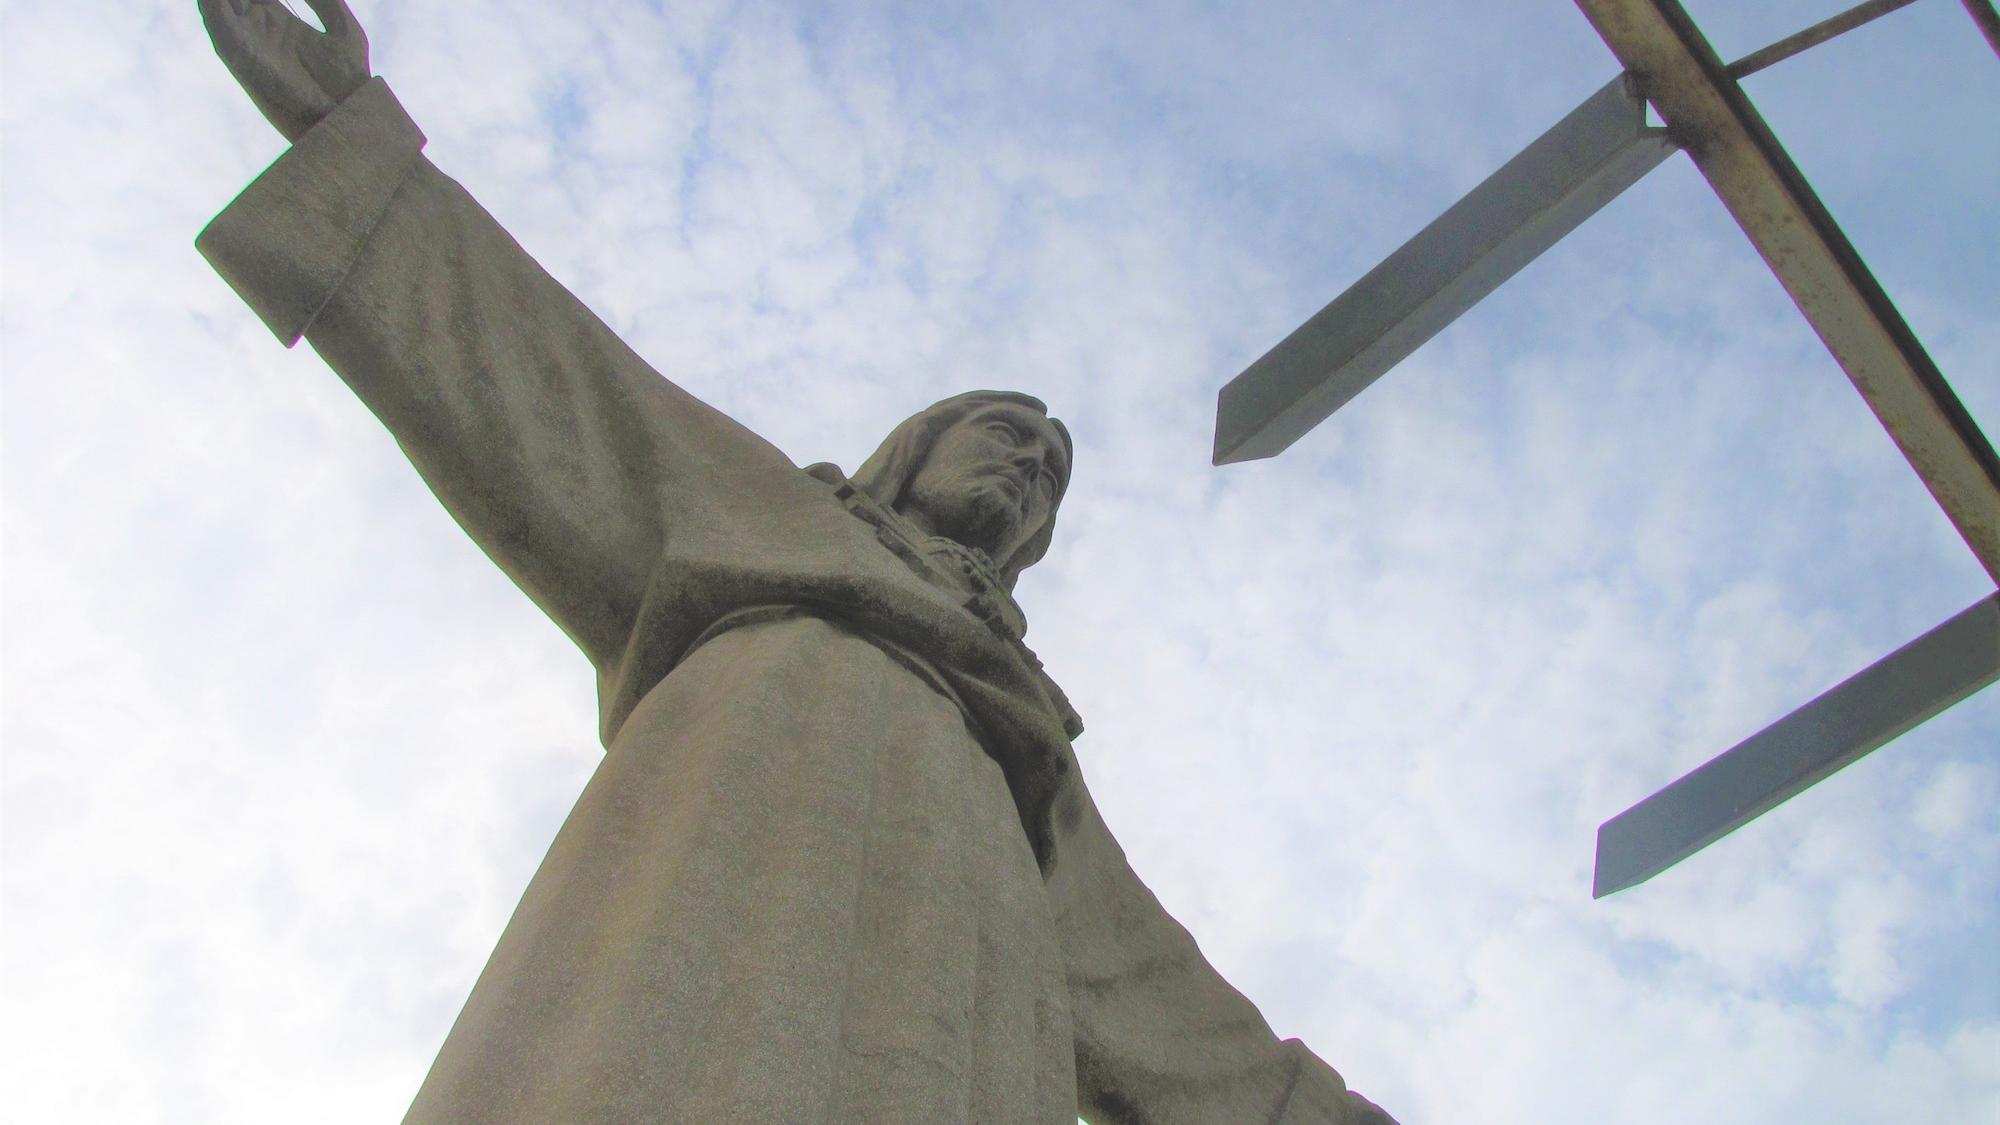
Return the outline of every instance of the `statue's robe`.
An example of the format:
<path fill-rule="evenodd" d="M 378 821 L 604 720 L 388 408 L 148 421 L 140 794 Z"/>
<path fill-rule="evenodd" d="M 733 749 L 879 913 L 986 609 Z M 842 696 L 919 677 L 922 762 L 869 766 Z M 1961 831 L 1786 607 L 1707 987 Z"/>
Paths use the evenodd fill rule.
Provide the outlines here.
<path fill-rule="evenodd" d="M 1074 718 L 1019 638 L 1020 619 L 1003 592 L 977 593 L 833 471 L 802 472 L 766 442 L 662 378 L 532 260 L 464 190 L 421 156 L 422 136 L 377 78 L 316 125 L 209 226 L 198 247 L 288 346 L 303 335 L 390 430 L 447 510 L 596 665 L 607 751 L 521 901 L 408 1113 L 411 1122 L 1072 1122 L 1373 1121 L 1335 1073 L 1295 1041 L 1278 1041 L 1254 1007 L 1222 980 L 1131 871 L 1084 790 L 1069 744 Z"/>

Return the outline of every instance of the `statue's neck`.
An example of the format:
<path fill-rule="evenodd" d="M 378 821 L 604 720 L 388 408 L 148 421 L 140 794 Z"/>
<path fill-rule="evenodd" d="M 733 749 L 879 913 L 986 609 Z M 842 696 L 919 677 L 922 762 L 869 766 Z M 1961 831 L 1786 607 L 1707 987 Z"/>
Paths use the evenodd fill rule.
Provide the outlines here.
<path fill-rule="evenodd" d="M 834 486 L 834 496 L 854 515 L 877 528 L 877 538 L 912 569 L 933 584 L 968 596 L 966 607 L 1018 641 L 1026 631 L 1025 617 L 1005 585 L 998 568 L 986 552 L 934 533 L 907 513 L 884 506 L 853 485 L 834 465 L 818 463 L 808 468 L 808 474 Z"/>

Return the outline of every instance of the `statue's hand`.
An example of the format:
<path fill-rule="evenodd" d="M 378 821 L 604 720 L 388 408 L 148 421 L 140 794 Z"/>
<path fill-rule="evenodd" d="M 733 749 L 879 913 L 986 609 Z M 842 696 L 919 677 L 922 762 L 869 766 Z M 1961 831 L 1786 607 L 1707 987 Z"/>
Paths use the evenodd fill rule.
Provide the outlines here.
<path fill-rule="evenodd" d="M 365 33 L 342 0 L 306 0 L 327 30 L 322 32 L 296 17 L 276 0 L 198 0 L 199 10 L 216 52 L 262 113 L 288 140 L 295 141 L 370 77 Z"/>

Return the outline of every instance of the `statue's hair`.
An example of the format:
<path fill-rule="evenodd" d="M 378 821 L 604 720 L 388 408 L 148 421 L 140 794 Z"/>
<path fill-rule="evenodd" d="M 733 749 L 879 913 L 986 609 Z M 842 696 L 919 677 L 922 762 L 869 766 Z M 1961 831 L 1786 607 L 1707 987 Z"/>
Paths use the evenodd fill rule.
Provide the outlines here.
<path fill-rule="evenodd" d="M 1066 467 L 1073 463 L 1073 439 L 1061 421 L 1049 416 L 1046 405 L 1036 397 L 1016 392 L 983 390 L 964 393 L 943 400 L 900 423 L 851 477 L 853 484 L 886 508 L 896 508 L 919 468 L 924 464 L 940 435 L 984 405 L 1010 403 L 1026 406 L 1049 418 L 1064 444 Z M 1044 556 L 1051 543 L 1057 507 L 1052 506 L 1043 526 L 1008 558 L 994 560 L 1004 586 L 1011 590 L 1021 572 Z M 1068 483 L 1066 474 L 1059 483 L 1055 498 L 1058 506 Z"/>

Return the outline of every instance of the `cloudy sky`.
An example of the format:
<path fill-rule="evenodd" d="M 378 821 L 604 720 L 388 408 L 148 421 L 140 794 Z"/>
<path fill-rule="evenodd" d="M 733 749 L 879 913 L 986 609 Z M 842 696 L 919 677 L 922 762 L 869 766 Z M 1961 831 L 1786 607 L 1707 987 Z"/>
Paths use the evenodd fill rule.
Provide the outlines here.
<path fill-rule="evenodd" d="M 1596 824 L 1989 592 L 1992 585 L 1690 164 L 1677 156 L 1282 458 L 1218 471 L 1207 464 L 1218 387 L 1616 72 L 1613 59 L 1570 3 L 706 3 L 357 0 L 376 64 L 432 139 L 428 153 L 661 371 L 805 461 L 857 464 L 898 418 L 963 388 L 1018 388 L 1045 397 L 1078 437 L 1078 465 L 1053 555 L 1022 582 L 1034 643 L 1091 727 L 1077 747 L 1098 800 L 1144 877 L 1232 982 L 1404 1123 L 1989 1122 L 2000 1117 L 2000 691 L 1978 696 L 1651 883 L 1597 903 L 1588 896 Z M 191 3 L 0 1 L 4 310 L 4 1101 L 19 1122 L 354 1122 L 398 1119 L 553 833 L 599 758 L 590 668 L 456 529 L 381 429 L 307 348 L 283 350 L 192 250 L 198 229 L 283 148 L 211 54 Z M 1927 0 L 1746 83 L 1976 417 L 2000 425 L 1999 65 L 1956 3 Z M 1696 3 L 1689 6 L 1728 58 L 1831 14 L 1841 2 Z"/>

